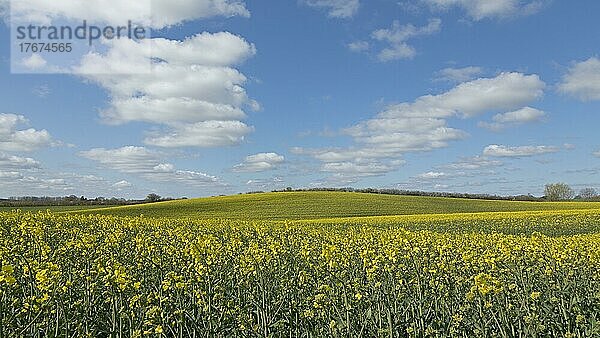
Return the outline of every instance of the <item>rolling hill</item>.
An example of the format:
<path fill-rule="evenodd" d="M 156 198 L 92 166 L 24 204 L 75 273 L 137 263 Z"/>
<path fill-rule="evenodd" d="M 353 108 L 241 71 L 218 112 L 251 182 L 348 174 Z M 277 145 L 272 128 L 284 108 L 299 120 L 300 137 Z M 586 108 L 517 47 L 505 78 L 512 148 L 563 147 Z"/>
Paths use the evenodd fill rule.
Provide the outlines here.
<path fill-rule="evenodd" d="M 77 213 L 122 216 L 136 216 L 178 218 L 190 217 L 204 219 L 218 218 L 223 219 L 279 220 L 288 219 L 292 220 L 348 217 L 428 214 L 470 213 L 481 212 L 537 211 L 552 210 L 600 209 L 600 202 L 523 202 L 480 200 L 431 197 L 404 196 L 338 192 L 286 192 L 237 195 L 162 202 L 150 204 L 71 211 Z"/>

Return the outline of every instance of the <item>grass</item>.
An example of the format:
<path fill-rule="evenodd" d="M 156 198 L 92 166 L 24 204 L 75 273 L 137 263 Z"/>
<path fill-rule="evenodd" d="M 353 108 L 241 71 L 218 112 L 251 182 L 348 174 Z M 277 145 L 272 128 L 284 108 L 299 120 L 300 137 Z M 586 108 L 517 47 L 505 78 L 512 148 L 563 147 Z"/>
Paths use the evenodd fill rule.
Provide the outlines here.
<path fill-rule="evenodd" d="M 477 200 L 430 197 L 402 196 L 356 193 L 332 192 L 291 192 L 289 193 L 268 193 L 205 198 L 164 202 L 142 205 L 114 207 L 76 211 L 77 213 L 122 216 L 137 216 L 142 215 L 149 217 L 211 219 L 290 220 L 353 217 L 429 214 L 440 214 L 494 212 L 596 209 L 600 209 L 600 202 L 524 202 Z"/>

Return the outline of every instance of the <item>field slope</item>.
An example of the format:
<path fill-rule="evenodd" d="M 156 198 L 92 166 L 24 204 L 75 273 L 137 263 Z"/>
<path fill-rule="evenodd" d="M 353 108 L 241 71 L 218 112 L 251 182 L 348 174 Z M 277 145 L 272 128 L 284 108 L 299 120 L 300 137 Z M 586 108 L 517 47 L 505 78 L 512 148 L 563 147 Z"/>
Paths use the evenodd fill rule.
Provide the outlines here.
<path fill-rule="evenodd" d="M 280 220 L 287 219 L 292 220 L 349 217 L 430 214 L 527 211 L 562 210 L 600 209 L 600 203 L 568 202 L 521 202 L 457 199 L 449 198 L 402 196 L 356 193 L 330 192 L 292 192 L 288 193 L 270 193 L 239 195 L 164 202 L 151 204 L 84 210 L 76 213 L 122 216 L 134 216 L 143 215 L 149 217 L 212 219 Z"/>

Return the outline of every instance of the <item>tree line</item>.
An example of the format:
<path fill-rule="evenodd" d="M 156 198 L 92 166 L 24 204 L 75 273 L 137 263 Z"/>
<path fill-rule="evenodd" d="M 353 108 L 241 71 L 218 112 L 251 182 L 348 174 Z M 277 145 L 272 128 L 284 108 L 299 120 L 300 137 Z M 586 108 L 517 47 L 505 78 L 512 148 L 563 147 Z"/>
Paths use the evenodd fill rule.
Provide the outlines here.
<path fill-rule="evenodd" d="M 393 195 L 412 196 L 435 197 L 458 198 L 469 199 L 492 200 L 523 201 L 534 201 L 538 202 L 549 201 L 579 200 L 590 201 L 600 201 L 600 195 L 592 188 L 586 188 L 581 190 L 578 195 L 568 184 L 562 183 L 556 183 L 554 184 L 549 184 L 545 186 L 545 195 L 541 197 L 537 197 L 533 195 L 523 195 L 505 196 L 490 194 L 476 194 L 464 193 L 442 192 L 431 192 L 415 190 L 391 189 L 361 188 L 353 188 L 349 187 L 339 188 L 308 188 L 294 189 L 290 187 L 280 190 L 274 190 L 271 192 L 297 192 L 316 191 L 339 192 L 349 192 L 378 194 Z M 261 191 L 253 191 L 248 194 L 263 192 Z"/>
<path fill-rule="evenodd" d="M 477 194 L 442 192 L 430 192 L 414 190 L 390 189 L 362 188 L 353 188 L 349 187 L 341 188 L 310 188 L 294 189 L 290 187 L 280 190 L 274 190 L 271 192 L 301 192 L 314 191 L 347 192 L 410 196 L 438 197 L 472 199 L 489 200 L 530 201 L 542 202 L 543 201 L 563 201 L 568 200 L 591 201 L 600 201 L 600 196 L 594 188 L 587 188 L 583 189 L 577 194 L 574 189 L 564 182 L 545 185 L 545 195 L 541 197 L 530 195 L 503 196 L 490 194 Z M 17 197 L 13 197 L 6 199 L 0 199 L 0 207 L 50 206 L 74 206 L 97 205 L 108 205 L 115 206 L 151 203 L 174 200 L 173 198 L 164 198 L 154 193 L 150 193 L 144 200 L 118 198 L 112 197 L 113 198 L 98 197 L 91 199 L 82 196 L 80 197 L 73 195 L 61 197 L 37 197 L 31 196 Z M 245 194 L 263 193 L 263 191 L 252 191 Z M 180 199 L 188 199 L 184 197 Z"/>
<path fill-rule="evenodd" d="M 87 198 L 84 196 L 78 196 L 74 195 L 59 197 L 50 197 L 46 196 L 38 197 L 34 196 L 12 197 L 5 199 L 0 199 L 0 207 L 14 207 L 37 206 L 68 206 L 109 205 L 114 206 L 131 205 L 173 200 L 172 198 L 164 198 L 157 194 L 151 193 L 144 200 L 118 198 L 114 197 L 110 198 L 101 197 L 91 198 Z"/>

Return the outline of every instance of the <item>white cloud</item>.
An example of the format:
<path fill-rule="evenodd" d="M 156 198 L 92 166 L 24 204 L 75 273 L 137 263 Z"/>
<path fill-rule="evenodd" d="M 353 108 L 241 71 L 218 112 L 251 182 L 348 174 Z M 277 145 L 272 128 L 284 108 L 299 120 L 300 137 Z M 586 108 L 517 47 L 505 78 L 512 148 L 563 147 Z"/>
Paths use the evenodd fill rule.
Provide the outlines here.
<path fill-rule="evenodd" d="M 38 70 L 43 68 L 47 66 L 47 61 L 39 54 L 32 54 L 31 56 L 23 58 L 21 61 L 21 65 L 25 67 L 30 70 Z"/>
<path fill-rule="evenodd" d="M 46 84 L 42 84 L 42 85 L 37 86 L 32 89 L 32 93 L 38 97 L 40 98 L 44 98 L 48 97 L 51 93 L 51 91 L 50 87 Z"/>
<path fill-rule="evenodd" d="M 406 162 L 401 157 L 405 153 L 431 150 L 446 147 L 450 141 L 466 138 L 466 133 L 446 126 L 446 121 L 441 119 L 419 118 L 396 118 L 394 119 L 375 119 L 369 120 L 347 129 L 345 133 L 352 136 L 359 146 L 347 148 L 309 149 L 292 149 L 293 153 L 311 156 L 317 160 L 323 162 L 322 171 L 335 173 L 344 177 L 344 182 L 349 183 L 355 178 L 379 175 L 396 170 Z"/>
<path fill-rule="evenodd" d="M 254 129 L 239 121 L 206 121 L 193 124 L 171 124 L 172 131 L 164 134 L 152 136 L 145 138 L 144 143 L 151 145 L 168 148 L 179 147 L 217 147 L 235 145 L 244 141 L 246 135 L 252 132 Z"/>
<path fill-rule="evenodd" d="M 358 177 L 378 176 L 395 170 L 405 164 L 405 160 L 401 159 L 402 153 L 393 148 L 361 147 L 341 148 L 307 149 L 297 147 L 290 150 L 293 154 L 310 156 L 323 163 L 320 170 L 324 172 L 333 173 L 335 178 L 332 182 L 336 183 L 354 183 Z"/>
<path fill-rule="evenodd" d="M 444 178 L 448 176 L 448 174 L 443 172 L 426 172 L 428 173 L 424 173 L 417 175 L 417 178 L 427 180 L 432 180 Z"/>
<path fill-rule="evenodd" d="M 2 181 L 6 180 L 13 181 L 19 179 L 20 179 L 23 177 L 22 173 L 14 171 L 0 171 L 0 183 L 5 183 Z"/>
<path fill-rule="evenodd" d="M 334 173 L 338 175 L 353 177 L 359 177 L 374 176 L 387 173 L 393 170 L 390 166 L 381 163 L 371 162 L 362 163 L 358 162 L 335 162 L 333 163 L 325 163 L 322 168 L 322 171 Z"/>
<path fill-rule="evenodd" d="M 260 172 L 272 170 L 276 169 L 279 165 L 283 163 L 285 160 L 284 156 L 272 152 L 270 153 L 260 153 L 253 155 L 247 156 L 243 162 L 233 167 L 233 172 Z"/>
<path fill-rule="evenodd" d="M 354 160 L 335 162 L 329 162 L 325 163 L 321 166 L 320 171 L 329 174 L 329 176 L 316 182 L 313 182 L 312 186 L 324 186 L 328 187 L 335 186 L 347 186 L 358 182 L 359 180 L 371 177 L 381 176 L 395 170 L 404 164 L 405 162 L 401 160 L 385 160 L 381 161 L 376 159 L 354 159 Z"/>
<path fill-rule="evenodd" d="M 112 185 L 112 187 L 117 189 L 119 190 L 129 188 L 133 186 L 131 183 L 125 180 L 124 180 L 117 182 Z"/>
<path fill-rule="evenodd" d="M 7 154 L 0 152 L 0 193 L 3 196 L 24 195 L 36 195 L 36 194 L 48 196 L 55 195 L 62 195 L 70 193 L 80 194 L 84 193 L 89 194 L 98 194 L 111 193 L 110 185 L 105 179 L 93 175 L 77 174 L 73 173 L 53 172 L 43 167 L 41 163 L 35 159 Z"/>
<path fill-rule="evenodd" d="M 368 156 L 374 156 L 387 155 L 419 151 L 424 151 L 446 147 L 449 141 L 457 140 L 465 138 L 468 135 L 462 131 L 448 127 L 447 122 L 443 119 L 423 117 L 403 117 L 405 116 L 391 117 L 386 116 L 394 113 L 389 110 L 389 109 L 379 114 L 378 118 L 365 121 L 345 130 L 346 133 L 351 136 L 358 142 L 367 146 L 366 148 L 367 152 L 373 154 Z"/>
<path fill-rule="evenodd" d="M 328 16 L 334 18 L 350 18 L 354 16 L 358 12 L 360 5 L 360 0 L 304 0 L 308 6 L 327 10 L 328 12 Z"/>
<path fill-rule="evenodd" d="M 496 177 L 498 173 L 493 169 L 504 165 L 502 162 L 497 160 L 493 160 L 486 157 L 478 156 L 461 158 L 454 162 L 436 167 L 436 171 L 431 171 L 412 177 L 408 183 L 413 186 L 417 186 L 422 188 L 447 189 L 452 185 L 446 184 L 439 184 L 440 180 L 446 183 L 453 181 L 452 187 L 457 187 L 463 184 L 472 184 L 472 182 L 462 183 L 457 183 L 456 180 L 463 178 L 469 178 L 469 181 L 476 177 Z"/>
<path fill-rule="evenodd" d="M 441 19 L 431 19 L 427 25 L 422 27 L 417 27 L 411 24 L 401 25 L 399 21 L 394 21 L 391 28 L 377 30 L 372 33 L 372 38 L 378 41 L 387 43 L 389 46 L 380 51 L 378 55 L 378 59 L 383 62 L 391 61 L 401 59 L 412 59 L 416 54 L 416 49 L 408 44 L 408 40 L 414 37 L 427 35 L 431 35 L 440 31 L 441 27 Z"/>
<path fill-rule="evenodd" d="M 47 130 L 37 130 L 32 128 L 21 130 L 16 129 L 21 125 L 25 125 L 29 122 L 23 115 L 0 113 L 0 151 L 32 151 L 49 146 L 53 145 L 52 137 Z"/>
<path fill-rule="evenodd" d="M 514 126 L 523 124 L 528 123 L 541 122 L 546 116 L 546 112 L 533 108 L 529 107 L 525 107 L 518 110 L 505 113 L 496 114 L 493 118 L 494 123 L 480 122 L 478 126 L 485 128 L 496 131 L 503 129 L 509 126 Z"/>
<path fill-rule="evenodd" d="M 269 179 L 252 179 L 247 181 L 246 184 L 250 189 L 254 189 L 269 190 L 281 189 L 285 186 L 285 182 L 283 178 L 275 176 Z"/>
<path fill-rule="evenodd" d="M 576 63 L 568 70 L 567 74 L 563 77 L 562 81 L 559 85 L 559 90 L 564 93 L 572 96 L 584 101 L 600 100 L 600 59 L 596 57 L 594 57 L 582 62 Z"/>
<path fill-rule="evenodd" d="M 531 1 L 519 0 L 422 0 L 434 8 L 445 10 L 455 7 L 458 7 L 466 11 L 469 16 L 476 21 L 488 18 L 507 18 L 522 15 L 529 15 L 538 12 L 547 0 L 535 0 Z"/>
<path fill-rule="evenodd" d="M 44 190 L 67 190 L 72 187 L 62 178 L 42 178 L 30 176 L 26 176 L 19 179 L 19 183 L 22 184 L 31 186 L 32 188 Z"/>
<path fill-rule="evenodd" d="M 100 113 L 106 123 L 117 124 L 139 121 L 162 125 L 165 135 L 154 135 L 148 139 L 149 144 L 169 147 L 180 146 L 207 147 L 237 144 L 253 129 L 240 122 L 246 117 L 245 109 L 259 110 L 259 104 L 248 97 L 244 88 L 247 79 L 236 67 L 257 52 L 255 46 L 238 36 L 227 32 L 208 33 L 204 32 L 181 41 L 158 38 L 136 41 L 125 39 L 104 40 L 104 47 L 91 51 L 83 57 L 78 67 L 74 67 L 69 71 L 100 85 L 107 90 L 110 98 L 109 106 Z M 66 19 L 96 21 L 122 25 L 130 20 L 159 28 L 180 24 L 186 21 L 217 16 L 250 16 L 243 0 L 180 0 L 175 2 L 163 0 L 147 0 L 106 4 L 104 0 L 91 0 L 83 2 L 76 0 L 52 1 L 32 0 L 15 2 L 12 19 L 18 18 L 38 22 L 50 22 L 56 19 Z M 26 63 L 32 67 L 43 67 L 43 61 L 33 58 Z M 211 137 L 200 137 L 207 132 Z M 215 130 L 205 129 L 217 126 Z"/>
<path fill-rule="evenodd" d="M 118 186 L 124 185 L 124 183 L 113 185 L 112 182 L 96 175 L 66 172 L 55 172 L 35 166 L 35 169 L 11 170 L 4 171 L 0 168 L 0 197 L 29 195 L 48 196 L 61 196 L 73 194 L 79 196 L 84 195 L 90 197 L 104 196 L 111 197 L 115 196 L 117 190 L 122 197 L 139 197 L 146 193 L 146 191 L 137 191 L 133 189 L 118 188 Z"/>
<path fill-rule="evenodd" d="M 22 195 L 24 191 L 28 195 L 33 195 L 38 194 L 48 196 L 54 195 L 79 194 L 87 193 L 91 194 L 106 193 L 113 192 L 107 188 L 105 179 L 90 175 L 82 175 L 70 173 L 51 173 L 43 171 L 36 171 L 35 173 L 15 172 L 6 174 L 0 173 L 0 185 L 4 194 Z"/>
<path fill-rule="evenodd" d="M 468 66 L 470 67 L 458 68 L 446 68 L 438 72 L 436 80 L 440 81 L 444 81 L 460 83 L 468 81 L 474 79 L 483 73 L 483 69 L 480 67 Z"/>
<path fill-rule="evenodd" d="M 212 147 L 239 144 L 253 129 L 240 121 L 246 118 L 245 109 L 259 109 L 258 103 L 248 97 L 243 86 L 248 79 L 234 67 L 256 53 L 255 47 L 242 38 L 227 32 L 213 33 L 202 33 L 182 41 L 154 39 L 137 42 L 130 40 L 113 40 L 110 51 L 105 54 L 89 53 L 75 72 L 101 85 L 109 91 L 111 98 L 110 107 L 101 112 L 103 120 L 111 124 L 119 124 L 135 121 L 154 123 L 166 126 L 164 135 L 153 135 L 145 140 L 147 144 L 165 147 Z M 153 58 L 154 63 L 150 72 L 145 70 L 143 61 Z M 140 71 L 130 72 L 138 66 Z"/>
<path fill-rule="evenodd" d="M 11 11 L 13 18 L 22 20 L 48 24 L 55 19 L 86 20 L 90 22 L 99 22 L 122 25 L 127 24 L 128 20 L 156 28 L 161 28 L 178 24 L 195 19 L 207 18 L 215 16 L 241 16 L 246 17 L 250 15 L 243 1 L 235 0 L 180 0 L 176 2 L 165 0 L 151 0 L 123 1 L 107 3 L 103 0 L 87 0 L 83 2 L 76 0 L 47 1 L 42 0 L 29 0 L 25 1 L 12 1 Z M 10 0 L 2 0 L 5 6 Z"/>
<path fill-rule="evenodd" d="M 171 0 L 153 0 L 151 9 L 152 13 L 152 27 L 161 27 L 178 24 L 185 21 L 202 18 L 206 18 L 216 16 L 222 16 L 229 17 L 236 16 L 249 17 L 250 13 L 245 6 L 245 2 L 240 0 L 181 0 L 174 4 Z"/>
<path fill-rule="evenodd" d="M 84 157 L 98 162 L 108 168 L 117 170 L 126 173 L 152 173 L 156 170 L 154 168 L 162 164 L 161 160 L 161 154 L 143 147 L 127 146 L 116 149 L 110 149 L 98 148 L 82 152 L 79 154 Z"/>
<path fill-rule="evenodd" d="M 10 171 L 17 170 L 23 170 L 40 169 L 41 167 L 41 163 L 31 158 L 16 156 L 3 153 L 0 152 L 0 170 L 12 170 Z"/>
<path fill-rule="evenodd" d="M 153 181 L 179 183 L 200 186 L 213 185 L 222 185 L 219 178 L 204 173 L 184 170 L 176 170 L 173 165 L 162 161 L 163 154 L 155 151 L 150 150 L 144 147 L 128 146 L 116 149 L 109 149 L 99 148 L 79 153 L 83 157 L 98 162 L 105 167 L 111 169 L 124 173 L 134 174 L 138 174 L 142 177 Z"/>
<path fill-rule="evenodd" d="M 521 123 L 536 122 L 541 120 L 546 114 L 545 112 L 530 107 L 526 107 L 519 110 L 495 115 L 493 118 L 494 121 L 500 123 Z"/>
<path fill-rule="evenodd" d="M 370 46 L 369 42 L 365 41 L 354 41 L 356 42 L 349 43 L 348 46 L 349 50 L 353 52 L 358 52 L 356 53 L 363 52 L 369 50 Z"/>
<path fill-rule="evenodd" d="M 483 154 L 487 156 L 498 157 L 528 157 L 538 155 L 560 152 L 559 148 L 552 146 L 521 146 L 513 147 L 502 145 L 489 145 L 484 149 Z"/>
<path fill-rule="evenodd" d="M 592 154 L 596 157 L 600 158 L 600 150 L 595 152 Z"/>
<path fill-rule="evenodd" d="M 489 158 L 478 156 L 474 156 L 476 157 L 471 157 L 463 158 L 455 162 L 442 166 L 444 168 L 452 170 L 479 170 L 489 168 L 502 166 L 503 164 L 501 161 L 488 159 Z"/>
<path fill-rule="evenodd" d="M 469 118 L 489 111 L 504 111 L 519 108 L 542 97 L 545 84 L 537 75 L 527 75 L 520 73 L 503 73 L 493 78 L 483 78 L 460 84 L 448 92 L 436 96 L 429 95 L 421 97 L 411 104 L 398 105 L 394 114 L 399 114 L 404 116 L 417 115 L 426 115 L 434 117 L 444 117 L 459 114 Z"/>
<path fill-rule="evenodd" d="M 373 118 L 359 123 L 342 131 L 354 139 L 356 145 L 346 148 L 304 149 L 298 148 L 292 149 L 293 153 L 310 156 L 326 165 L 329 173 L 337 169 L 340 174 L 348 167 L 348 163 L 353 163 L 365 170 L 370 169 L 372 174 L 381 174 L 385 171 L 391 172 L 403 164 L 402 156 L 406 153 L 428 151 L 447 147 L 450 142 L 467 138 L 466 132 L 448 126 L 447 118 L 460 116 L 469 118 L 487 112 L 504 111 L 520 107 L 542 96 L 545 85 L 537 75 L 526 75 L 518 73 L 503 73 L 494 78 L 480 79 L 463 83 L 444 93 L 437 95 L 427 95 L 418 98 L 414 101 L 390 106 Z M 369 168 L 368 164 L 376 164 Z"/>
<path fill-rule="evenodd" d="M 458 115 L 465 117 L 473 117 L 486 112 L 492 112 L 505 111 L 519 108 L 542 97 L 544 92 L 545 84 L 537 75 L 527 75 L 520 73 L 502 73 L 493 78 L 483 78 L 463 83 L 444 93 L 437 95 L 423 95 L 411 103 L 403 103 L 391 107 L 382 115 L 387 118 L 404 117 L 418 117 L 443 118 Z"/>

